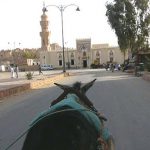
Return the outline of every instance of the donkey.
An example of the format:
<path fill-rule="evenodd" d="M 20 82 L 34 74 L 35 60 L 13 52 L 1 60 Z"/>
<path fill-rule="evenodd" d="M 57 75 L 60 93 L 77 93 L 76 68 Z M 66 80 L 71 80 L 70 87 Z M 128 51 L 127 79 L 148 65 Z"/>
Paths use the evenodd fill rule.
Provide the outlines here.
<path fill-rule="evenodd" d="M 86 84 L 79 82 L 74 83 L 72 87 L 65 85 L 54 83 L 56 85 L 61 88 L 63 92 L 57 99 L 52 101 L 49 109 L 36 118 L 32 123 L 26 137 L 22 150 L 114 150 L 114 142 L 112 137 L 109 133 L 107 129 L 105 128 L 104 123 L 107 119 L 97 111 L 93 104 L 86 95 L 86 93 L 88 90 L 94 83 L 96 80 L 96 79 Z"/>

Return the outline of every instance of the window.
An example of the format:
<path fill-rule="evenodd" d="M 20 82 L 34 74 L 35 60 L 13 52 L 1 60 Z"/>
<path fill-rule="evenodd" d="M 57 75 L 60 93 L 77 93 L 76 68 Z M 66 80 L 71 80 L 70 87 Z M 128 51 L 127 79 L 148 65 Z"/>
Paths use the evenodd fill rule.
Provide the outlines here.
<path fill-rule="evenodd" d="M 71 59 L 71 65 L 74 65 L 74 59 Z"/>
<path fill-rule="evenodd" d="M 109 52 L 109 56 L 110 62 L 113 62 L 114 58 L 114 55 L 112 50 Z"/>
<path fill-rule="evenodd" d="M 99 58 L 100 56 L 100 54 L 98 50 L 96 53 L 96 58 Z"/>
<path fill-rule="evenodd" d="M 83 57 L 86 57 L 86 52 L 83 52 Z"/>
<path fill-rule="evenodd" d="M 62 59 L 62 55 L 60 53 L 58 57 L 60 59 Z"/>
<path fill-rule="evenodd" d="M 72 52 L 71 54 L 71 58 L 74 58 L 74 54 Z"/>

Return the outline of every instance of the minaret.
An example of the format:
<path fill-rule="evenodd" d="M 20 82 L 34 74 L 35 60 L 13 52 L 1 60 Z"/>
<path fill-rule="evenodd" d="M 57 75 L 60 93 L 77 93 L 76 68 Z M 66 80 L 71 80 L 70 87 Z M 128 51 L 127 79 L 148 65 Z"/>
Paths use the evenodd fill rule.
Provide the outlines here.
<path fill-rule="evenodd" d="M 46 12 L 45 8 L 45 4 L 42 11 L 43 11 L 43 14 L 41 16 L 41 22 L 40 20 L 41 30 L 43 31 L 40 32 L 41 40 L 41 50 L 44 51 L 50 51 L 51 47 L 50 49 L 50 44 L 49 40 L 50 32 L 48 30 L 49 21 L 48 20 L 48 16 L 44 13 Z"/>

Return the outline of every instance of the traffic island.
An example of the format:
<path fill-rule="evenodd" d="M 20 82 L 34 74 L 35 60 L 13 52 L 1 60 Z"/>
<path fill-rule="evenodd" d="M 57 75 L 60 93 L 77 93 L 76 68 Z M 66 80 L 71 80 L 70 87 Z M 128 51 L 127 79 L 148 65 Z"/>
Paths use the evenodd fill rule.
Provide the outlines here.
<path fill-rule="evenodd" d="M 44 79 L 29 80 L 24 83 L 20 84 L 12 85 L 6 87 L 0 90 L 0 99 L 14 95 L 27 90 L 33 89 L 37 89 L 42 87 L 46 85 L 50 85 L 53 84 L 58 81 L 63 79 L 64 78 L 64 74 L 60 74 L 53 76 L 44 78 Z"/>
<path fill-rule="evenodd" d="M 135 70 L 133 69 L 129 69 L 124 71 L 127 73 L 132 74 L 136 73 L 135 72 Z"/>
<path fill-rule="evenodd" d="M 2 99 L 2 98 L 17 94 L 18 93 L 25 91 L 29 89 L 30 89 L 30 84 L 28 83 L 26 84 L 18 85 L 14 85 L 14 87 L 12 87 L 0 90 L 0 99 Z"/>
<path fill-rule="evenodd" d="M 69 72 L 65 72 L 64 74 L 64 78 L 65 77 L 69 76 Z"/>
<path fill-rule="evenodd" d="M 150 72 L 145 71 L 143 75 L 143 79 L 149 81 L 150 81 Z"/>
<path fill-rule="evenodd" d="M 53 84 L 58 81 L 64 78 L 64 75 L 62 74 L 58 75 L 52 77 L 48 77 L 44 79 L 39 79 L 35 81 L 31 81 L 30 84 L 30 89 L 37 89 L 43 86 Z"/>

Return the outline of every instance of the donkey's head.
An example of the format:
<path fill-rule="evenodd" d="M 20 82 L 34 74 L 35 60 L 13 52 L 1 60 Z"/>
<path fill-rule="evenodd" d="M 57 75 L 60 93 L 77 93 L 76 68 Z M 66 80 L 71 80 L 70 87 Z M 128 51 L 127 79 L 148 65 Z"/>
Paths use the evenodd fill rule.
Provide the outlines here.
<path fill-rule="evenodd" d="M 82 85 L 82 83 L 80 82 L 75 82 L 72 87 L 68 86 L 69 85 L 64 85 L 56 83 L 53 83 L 62 89 L 63 91 L 63 93 L 55 100 L 50 104 L 53 105 L 64 99 L 67 95 L 67 94 L 71 94 L 72 93 L 77 95 L 80 99 L 81 100 L 86 104 L 89 106 L 93 106 L 93 105 L 90 101 L 85 94 L 92 85 L 93 85 L 96 80 L 95 78 L 93 81 L 92 79 L 92 81 Z"/>
<path fill-rule="evenodd" d="M 93 81 L 92 79 L 92 81 L 82 85 L 82 83 L 80 82 L 76 82 L 73 84 L 73 88 L 76 90 L 80 91 L 82 94 L 85 94 L 88 90 L 94 83 L 96 80 L 95 78 Z"/>
<path fill-rule="evenodd" d="M 72 91 L 76 90 L 74 91 L 79 91 L 83 94 L 85 94 L 88 90 L 94 83 L 96 80 L 95 78 L 93 81 L 92 79 L 92 81 L 85 84 L 82 84 L 82 83 L 78 81 L 74 83 L 72 87 L 69 86 L 56 83 L 53 83 L 65 91 L 68 91 L 69 94 L 69 91 L 75 93 Z"/>

